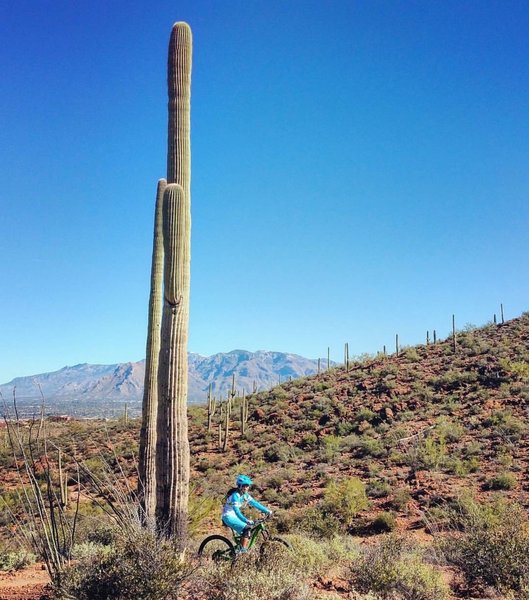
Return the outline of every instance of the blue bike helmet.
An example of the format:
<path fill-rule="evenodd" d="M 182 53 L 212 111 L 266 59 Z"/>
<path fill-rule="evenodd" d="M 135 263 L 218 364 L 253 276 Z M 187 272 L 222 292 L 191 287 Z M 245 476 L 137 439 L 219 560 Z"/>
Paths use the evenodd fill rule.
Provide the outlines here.
<path fill-rule="evenodd" d="M 236 484 L 239 488 L 241 486 L 248 485 L 249 486 L 253 484 L 253 482 L 249 476 L 245 475 L 239 475 L 236 479 Z"/>

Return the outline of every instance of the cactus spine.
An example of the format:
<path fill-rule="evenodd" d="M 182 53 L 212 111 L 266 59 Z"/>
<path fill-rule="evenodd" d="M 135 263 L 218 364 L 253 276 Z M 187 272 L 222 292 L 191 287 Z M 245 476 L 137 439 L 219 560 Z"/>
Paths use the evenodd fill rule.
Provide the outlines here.
<path fill-rule="evenodd" d="M 188 371 L 187 348 L 189 315 L 190 263 L 190 234 L 191 226 L 190 203 L 190 88 L 191 80 L 192 37 L 190 28 L 186 23 L 180 22 L 173 26 L 169 45 L 168 66 L 168 131 L 167 186 L 164 193 L 163 208 L 164 270 L 164 286 L 159 373 L 159 403 L 157 419 L 156 476 L 156 519 L 159 528 L 164 530 L 167 535 L 175 536 L 180 547 L 184 548 L 187 535 L 187 525 L 190 465 L 187 414 Z"/>
<path fill-rule="evenodd" d="M 148 522 L 152 524 L 155 517 L 156 501 L 156 453 L 158 397 L 158 375 L 160 344 L 163 268 L 163 247 L 162 210 L 163 196 L 167 183 L 165 179 L 158 180 L 155 210 L 153 245 L 151 273 L 151 286 L 149 302 L 148 328 L 142 416 L 142 423 L 140 435 L 138 491 L 144 516 Z"/>

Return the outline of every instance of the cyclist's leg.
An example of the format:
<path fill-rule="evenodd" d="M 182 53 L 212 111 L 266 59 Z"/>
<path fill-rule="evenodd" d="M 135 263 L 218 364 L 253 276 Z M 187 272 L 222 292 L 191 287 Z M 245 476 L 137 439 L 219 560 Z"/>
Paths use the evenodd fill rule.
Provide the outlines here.
<path fill-rule="evenodd" d="M 252 528 L 245 522 L 240 519 L 234 515 L 224 515 L 222 518 L 223 522 L 235 531 L 241 536 L 241 545 L 240 552 L 246 552 L 249 544 Z"/>

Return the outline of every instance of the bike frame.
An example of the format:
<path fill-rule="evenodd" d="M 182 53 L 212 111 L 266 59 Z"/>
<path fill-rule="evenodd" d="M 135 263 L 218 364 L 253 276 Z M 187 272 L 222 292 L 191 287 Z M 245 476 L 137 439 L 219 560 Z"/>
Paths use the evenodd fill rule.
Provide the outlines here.
<path fill-rule="evenodd" d="M 260 534 L 262 534 L 266 538 L 270 536 L 266 528 L 265 524 L 263 520 L 259 520 L 253 527 L 248 548 L 248 550 L 252 548 L 255 544 Z M 237 534 L 232 528 L 233 537 L 237 548 L 241 548 L 242 535 Z"/>

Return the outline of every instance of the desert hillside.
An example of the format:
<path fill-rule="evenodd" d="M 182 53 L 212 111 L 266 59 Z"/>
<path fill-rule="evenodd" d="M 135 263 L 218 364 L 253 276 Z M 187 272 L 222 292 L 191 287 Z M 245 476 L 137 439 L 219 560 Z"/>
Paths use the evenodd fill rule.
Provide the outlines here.
<path fill-rule="evenodd" d="M 226 533 L 219 525 L 220 502 L 237 473 L 246 472 L 255 479 L 254 495 L 275 511 L 274 529 L 298 543 L 313 544 L 339 538 L 346 547 L 355 542 L 354 552 L 380 547 L 383 558 L 388 531 L 424 548 L 433 548 L 439 538 L 454 530 L 454 511 L 470 500 L 484 506 L 507 501 L 517 519 L 525 519 L 529 500 L 529 312 L 508 322 L 457 332 L 455 346 L 452 338 L 433 344 L 404 348 L 394 355 L 370 357 L 311 376 L 282 383 L 269 391 L 231 399 L 230 419 L 226 423 L 227 401 L 212 407 L 208 432 L 208 406 L 189 407 L 192 474 L 191 511 L 195 544 L 208 532 Z M 82 464 L 79 537 L 92 540 L 92 529 L 107 519 L 100 490 L 94 488 L 93 475 L 101 481 L 111 480 L 129 496 L 135 488 L 140 420 L 123 418 L 117 421 L 50 419 L 19 424 L 22 431 L 48 441 L 48 458 L 34 456 L 37 474 L 49 468 L 57 474 L 59 448 L 73 511 L 78 487 L 75 460 Z M 331 569 L 333 551 L 326 547 L 328 563 L 307 581 L 317 598 L 364 598 L 356 590 L 376 590 L 373 581 L 365 583 L 350 564 L 350 548 Z M 476 567 L 476 578 L 453 566 L 430 567 L 435 570 L 416 577 L 433 577 L 433 595 L 418 595 L 413 598 L 482 598 L 483 589 L 483 565 Z M 2 521 L 4 543 L 12 544 L 13 518 L 23 517 L 17 510 L 20 481 L 4 427 L 0 455 L 3 506 Z M 413 560 L 398 544 L 391 546 L 392 560 Z M 189 597 L 201 598 L 191 578 Z M 518 578 L 507 589 L 524 590 Z M 499 506 L 500 524 L 508 513 Z M 490 580 L 500 589 L 499 576 Z"/>

